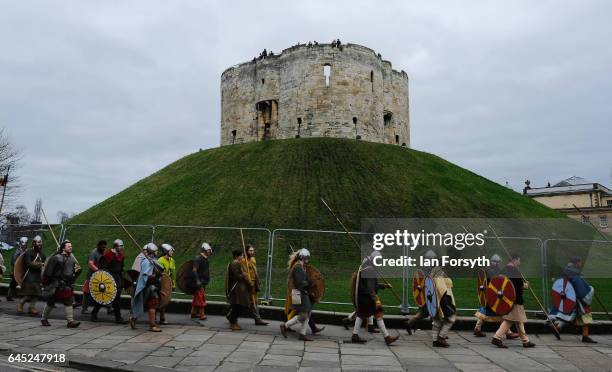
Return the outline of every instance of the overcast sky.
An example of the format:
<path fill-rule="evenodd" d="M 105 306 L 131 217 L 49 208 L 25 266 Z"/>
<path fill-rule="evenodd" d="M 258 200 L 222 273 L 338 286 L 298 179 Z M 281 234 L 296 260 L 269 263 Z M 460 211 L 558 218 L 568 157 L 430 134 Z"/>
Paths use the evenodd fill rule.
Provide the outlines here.
<path fill-rule="evenodd" d="M 452 1 L 444 2 L 382 1 L 144 1 L 0 1 L 0 123 L 25 156 L 19 173 L 24 188 L 18 201 L 32 209 L 36 198 L 40 196 L 51 220 L 58 210 L 78 213 L 103 200 L 162 167 L 196 150 L 219 146 L 220 100 L 220 73 L 229 66 L 252 59 L 264 48 L 277 52 L 298 42 L 340 40 L 369 46 L 410 76 L 412 148 L 434 153 L 497 182 L 520 190 L 527 178 L 537 187 L 575 175 L 611 186 L 612 170 L 612 1 Z"/>

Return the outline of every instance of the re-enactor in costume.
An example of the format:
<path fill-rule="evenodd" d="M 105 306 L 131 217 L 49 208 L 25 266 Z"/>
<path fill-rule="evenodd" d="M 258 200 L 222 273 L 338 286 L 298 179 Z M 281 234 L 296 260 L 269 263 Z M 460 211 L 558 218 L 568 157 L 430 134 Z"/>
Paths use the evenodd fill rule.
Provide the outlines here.
<path fill-rule="evenodd" d="M 164 273 L 168 275 L 172 281 L 172 290 L 176 289 L 176 265 L 175 261 L 173 257 L 175 250 L 173 246 L 169 244 L 161 244 L 161 251 L 163 256 L 158 259 L 158 263 L 164 268 Z M 164 325 L 168 324 L 165 316 L 166 310 L 165 306 L 158 309 L 160 316 L 160 324 Z"/>
<path fill-rule="evenodd" d="M 294 316 L 285 323 L 280 325 L 281 334 L 286 338 L 288 329 L 295 325 L 299 324 L 299 339 L 305 341 L 312 341 L 313 339 L 306 335 L 308 326 L 308 322 L 312 309 L 312 305 L 308 290 L 310 285 L 305 267 L 308 263 L 310 258 L 310 252 L 304 248 L 292 254 L 288 263 L 288 269 L 289 273 L 288 280 L 288 290 L 291 296 L 292 308 L 297 312 L 297 316 Z"/>
<path fill-rule="evenodd" d="M 452 291 L 453 283 L 442 267 L 437 266 L 432 268 L 430 275 L 434 282 L 436 291 L 436 297 L 438 304 L 436 314 L 432 314 L 432 335 L 434 347 L 449 347 L 447 340 L 449 332 L 456 320 L 456 308 L 454 296 Z"/>
<path fill-rule="evenodd" d="M 249 244 L 246 247 L 246 258 L 243 262 L 243 265 L 248 265 L 248 268 L 243 270 L 247 275 L 249 283 L 249 299 L 250 303 L 249 307 L 253 316 L 255 321 L 255 325 L 267 325 L 268 322 L 263 321 L 259 313 L 259 310 L 257 304 L 257 294 L 260 290 L 259 284 L 259 279 L 257 269 L 255 254 L 255 249 L 253 245 Z"/>
<path fill-rule="evenodd" d="M 230 323 L 230 329 L 234 331 L 242 330 L 238 323 L 238 319 L 241 313 L 245 311 L 250 311 L 250 306 L 251 302 L 250 297 L 251 291 L 249 287 L 251 283 L 246 272 L 246 266 L 244 263 L 244 256 L 242 251 L 238 250 L 232 251 L 233 261 L 228 265 L 226 275 L 226 296 L 230 305 L 230 309 L 226 317 Z"/>
<path fill-rule="evenodd" d="M 474 314 L 477 320 L 473 333 L 476 337 L 486 337 L 486 334 L 482 331 L 482 327 L 485 322 L 502 323 L 502 317 L 494 312 L 488 305 L 480 307 L 478 311 Z M 502 268 L 502 258 L 497 254 L 493 254 L 490 259 L 491 265 L 485 269 L 486 278 L 488 283 L 493 278 L 501 273 Z M 505 337 L 508 339 L 513 339 L 518 338 L 518 334 L 509 330 Z"/>
<path fill-rule="evenodd" d="M 43 251 L 42 239 L 40 236 L 36 236 L 33 240 L 32 248 L 26 251 L 22 259 L 26 272 L 22 283 L 20 292 L 23 297 L 20 300 L 17 305 L 17 310 L 18 314 L 23 314 L 25 303 L 29 302 L 28 314 L 35 316 L 39 316 L 40 314 L 36 309 L 36 303 L 42 294 L 41 289 L 41 270 L 46 259 L 46 256 Z"/>
<path fill-rule="evenodd" d="M 124 253 L 124 244 L 122 240 L 116 239 L 113 244 L 112 248 L 105 251 L 103 255 L 99 260 L 99 268 L 108 271 L 111 275 L 116 283 L 117 291 L 116 295 L 112 302 L 112 307 L 116 324 L 123 324 L 128 323 L 122 318 L 121 311 L 121 296 L 123 284 L 123 280 L 124 262 L 125 258 Z M 91 314 L 91 320 L 94 322 L 98 321 L 98 314 L 102 305 L 96 303 Z"/>
<path fill-rule="evenodd" d="M 510 312 L 502 317 L 503 321 L 492 339 L 492 343 L 500 348 L 508 348 L 502 341 L 502 337 L 507 334 L 511 326 L 515 324 L 517 328 L 519 336 L 525 348 L 530 348 L 536 346 L 529 339 L 525 331 L 524 323 L 528 320 L 524 308 L 524 299 L 523 295 L 524 289 L 528 289 L 528 282 L 524 281 L 519 270 L 521 260 L 519 255 L 513 254 L 510 261 L 503 270 L 501 274 L 507 276 L 511 281 L 515 289 L 516 295 L 516 299 Z"/>
<path fill-rule="evenodd" d="M 139 275 L 131 306 L 132 307 L 129 322 L 131 328 L 136 330 L 136 322 L 139 317 L 144 314 L 146 309 L 148 317 L 149 331 L 154 332 L 161 332 L 162 330 L 156 326 L 156 312 L 159 304 L 160 288 L 159 282 L 160 278 L 163 273 L 163 267 L 156 261 L 156 254 L 159 248 L 153 243 L 148 243 L 143 250 L 143 255 L 139 272 Z"/>
<path fill-rule="evenodd" d="M 591 305 L 595 293 L 594 289 L 581 274 L 582 264 L 582 259 L 577 256 L 572 256 L 563 271 L 563 277 L 567 279 L 574 289 L 576 296 L 576 308 L 569 314 L 565 314 L 561 312 L 553 305 L 549 315 L 554 322 L 558 329 L 562 328 L 570 323 L 581 329 L 582 339 L 582 343 L 598 343 L 589 336 L 589 325 L 593 321 Z"/>
<path fill-rule="evenodd" d="M 212 247 L 205 241 L 201 246 L 199 255 L 195 257 L 193 265 L 191 280 L 189 282 L 193 290 L 193 294 L 191 312 L 191 318 L 197 318 L 202 321 L 207 319 L 205 312 L 205 307 L 207 306 L 206 297 L 206 287 L 210 281 L 209 258 L 213 252 Z"/>
<path fill-rule="evenodd" d="M 11 274 L 11 280 L 7 294 L 7 301 L 13 301 L 13 298 L 17 296 L 17 281 L 15 280 L 14 271 L 15 264 L 18 258 L 27 250 L 27 246 L 28 238 L 26 237 L 21 237 L 15 250 L 11 258 L 11 265 L 12 269 Z"/>
<path fill-rule="evenodd" d="M 43 312 L 41 322 L 42 326 L 50 326 L 48 319 L 50 314 L 57 302 L 61 302 L 64 306 L 65 313 L 68 328 L 74 328 L 78 327 L 80 323 L 74 320 L 73 311 L 74 296 L 73 289 L 73 285 L 77 274 L 78 264 L 75 258 L 72 254 L 72 243 L 66 240 L 61 243 L 58 251 L 54 255 L 50 257 L 49 262 L 45 265 L 42 275 L 42 282 L 44 286 L 43 294 L 47 302 Z"/>
<path fill-rule="evenodd" d="M 384 312 L 382 304 L 377 294 L 379 289 L 383 289 L 390 288 L 390 284 L 378 283 L 378 274 L 373 265 L 374 258 L 381 255 L 379 251 L 373 251 L 368 258 L 367 256 L 363 261 L 358 271 L 354 277 L 351 290 L 354 292 L 353 301 L 357 309 L 355 323 L 352 336 L 352 342 L 359 343 L 364 343 L 368 341 L 359 337 L 359 331 L 365 319 L 366 322 L 368 317 L 373 316 L 376 320 L 378 326 L 384 337 L 386 345 L 389 345 L 397 340 L 399 336 L 390 336 L 384 323 L 383 316 Z"/>
<path fill-rule="evenodd" d="M 412 334 L 412 329 L 415 329 L 415 325 L 419 320 L 427 318 L 430 314 L 425 303 L 424 305 L 419 307 L 417 313 L 407 321 L 405 323 L 406 329 L 409 334 Z M 424 257 L 430 260 L 430 263 L 433 259 L 437 259 L 437 254 L 431 249 L 425 252 Z M 427 266 L 422 268 L 423 271 L 426 276 L 429 276 L 431 272 L 431 267 Z"/>
<path fill-rule="evenodd" d="M 95 305 L 95 302 L 91 296 L 89 288 L 89 282 L 93 274 L 99 270 L 100 261 L 105 251 L 108 243 L 104 240 L 100 240 L 95 247 L 90 253 L 87 264 L 88 268 L 87 276 L 83 286 L 83 300 L 82 305 L 81 314 L 87 314 L 90 305 Z"/>

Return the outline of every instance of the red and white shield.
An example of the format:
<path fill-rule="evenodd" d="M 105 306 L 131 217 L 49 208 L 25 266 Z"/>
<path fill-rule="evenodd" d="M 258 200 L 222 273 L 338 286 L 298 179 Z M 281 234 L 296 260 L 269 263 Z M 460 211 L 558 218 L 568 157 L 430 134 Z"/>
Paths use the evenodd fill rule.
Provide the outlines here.
<path fill-rule="evenodd" d="M 555 281 L 552 286 L 551 295 L 554 306 L 563 314 L 571 314 L 575 310 L 576 306 L 576 293 L 572 285 L 567 278 L 560 278 Z"/>

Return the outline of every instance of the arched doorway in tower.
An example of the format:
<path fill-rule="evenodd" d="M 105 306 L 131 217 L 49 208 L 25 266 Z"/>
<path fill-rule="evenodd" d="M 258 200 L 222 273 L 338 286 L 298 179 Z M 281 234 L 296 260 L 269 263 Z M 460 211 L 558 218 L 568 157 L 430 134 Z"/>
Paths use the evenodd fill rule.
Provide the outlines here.
<path fill-rule="evenodd" d="M 263 140 L 273 139 L 276 138 L 278 126 L 278 100 L 265 100 L 259 102 L 256 104 L 257 118 L 258 136 Z"/>

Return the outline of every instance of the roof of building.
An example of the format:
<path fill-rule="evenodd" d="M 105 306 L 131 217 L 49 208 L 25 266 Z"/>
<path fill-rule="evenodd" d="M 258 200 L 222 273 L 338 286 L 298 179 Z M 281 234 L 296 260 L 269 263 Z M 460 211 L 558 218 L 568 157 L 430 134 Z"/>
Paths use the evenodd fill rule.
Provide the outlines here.
<path fill-rule="evenodd" d="M 549 195 L 556 194 L 571 194 L 595 191 L 599 191 L 612 196 L 612 190 L 598 183 L 590 182 L 580 177 L 574 176 L 561 181 L 550 187 L 531 188 L 526 190 L 526 194 L 529 196 Z"/>

